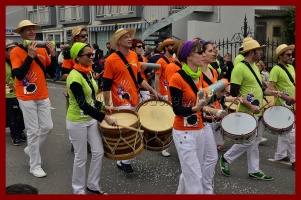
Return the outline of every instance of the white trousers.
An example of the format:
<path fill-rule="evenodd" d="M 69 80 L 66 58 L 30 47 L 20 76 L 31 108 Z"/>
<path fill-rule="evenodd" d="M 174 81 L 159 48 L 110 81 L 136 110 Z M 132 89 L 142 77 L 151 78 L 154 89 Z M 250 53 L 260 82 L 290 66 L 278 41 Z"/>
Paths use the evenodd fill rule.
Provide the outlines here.
<path fill-rule="evenodd" d="M 176 194 L 204 194 L 203 187 L 203 164 L 205 148 L 205 134 L 203 129 L 199 130 L 187 131 L 182 131 L 174 129 L 172 131 L 174 141 L 179 158 L 182 172 L 180 176 L 179 181 L 178 189 Z"/>
<path fill-rule="evenodd" d="M 247 152 L 248 167 L 248 173 L 256 173 L 260 172 L 259 165 L 259 151 L 258 146 L 261 141 L 263 129 L 263 125 L 262 120 L 258 121 L 258 117 L 255 117 L 258 123 L 257 131 L 257 135 L 255 139 L 252 141 L 248 143 L 242 144 L 235 144 L 223 155 L 227 162 L 231 164 L 233 162 L 239 157 L 246 152 Z"/>
<path fill-rule="evenodd" d="M 212 128 L 213 133 L 216 144 L 217 145 L 221 145 L 222 147 L 225 143 L 225 141 L 221 131 L 221 128 L 218 129 L 220 130 L 215 131 L 217 127 L 219 127 L 221 123 L 210 123 L 210 124 Z"/>
<path fill-rule="evenodd" d="M 91 156 L 90 166 L 88 174 L 87 185 L 88 188 L 94 190 L 100 190 L 99 184 L 102 165 L 102 161 L 104 153 L 103 145 L 97 121 L 98 120 L 93 119 L 81 122 L 72 122 L 66 119 L 66 124 L 69 134 L 69 138 L 74 147 L 74 159 L 72 181 L 73 194 L 85 194 L 86 168 L 87 156 L 87 140 L 91 147 Z"/>
<path fill-rule="evenodd" d="M 50 102 L 49 98 L 41 100 L 33 100 L 25 101 L 18 99 L 20 107 L 23 113 L 24 122 L 27 133 L 27 140 L 29 152 L 30 162 L 30 169 L 34 170 L 41 167 L 41 159 L 40 150 L 48 135 L 51 131 L 53 127 L 53 122 L 52 122 L 50 106 Z"/>
<path fill-rule="evenodd" d="M 138 91 L 140 92 L 139 99 L 139 104 L 146 100 L 150 99 L 151 98 L 150 93 L 151 92 L 144 90 L 140 90 L 142 91 Z"/>
<path fill-rule="evenodd" d="M 277 149 L 274 158 L 275 160 L 279 160 L 289 155 L 290 159 L 290 162 L 293 163 L 295 162 L 295 127 L 294 127 L 291 132 L 285 135 L 282 135 L 278 136 L 278 140 Z"/>

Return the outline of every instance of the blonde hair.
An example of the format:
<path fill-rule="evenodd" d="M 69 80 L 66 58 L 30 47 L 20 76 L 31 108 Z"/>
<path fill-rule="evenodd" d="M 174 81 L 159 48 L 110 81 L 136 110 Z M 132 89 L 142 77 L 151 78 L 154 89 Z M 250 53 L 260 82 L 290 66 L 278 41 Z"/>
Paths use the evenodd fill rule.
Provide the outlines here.
<path fill-rule="evenodd" d="M 259 63 L 262 67 L 262 71 L 269 72 L 266 70 L 266 66 L 265 63 L 261 60 L 255 62 L 257 63 L 255 64 Z"/>

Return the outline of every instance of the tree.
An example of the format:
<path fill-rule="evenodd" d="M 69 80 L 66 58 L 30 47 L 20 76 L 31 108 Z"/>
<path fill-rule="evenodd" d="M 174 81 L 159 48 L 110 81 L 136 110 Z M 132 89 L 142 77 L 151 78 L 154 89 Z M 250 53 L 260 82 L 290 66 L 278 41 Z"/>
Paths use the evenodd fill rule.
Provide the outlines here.
<path fill-rule="evenodd" d="M 287 9 L 287 15 L 284 20 L 285 24 L 282 31 L 283 36 L 285 36 L 287 38 L 288 44 L 295 44 L 295 8 L 291 8 Z"/>

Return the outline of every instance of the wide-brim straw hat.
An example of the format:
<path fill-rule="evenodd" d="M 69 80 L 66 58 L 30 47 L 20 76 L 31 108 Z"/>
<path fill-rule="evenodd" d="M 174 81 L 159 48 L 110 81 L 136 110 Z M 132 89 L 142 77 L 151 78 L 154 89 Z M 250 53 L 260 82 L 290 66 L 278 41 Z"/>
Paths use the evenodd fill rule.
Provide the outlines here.
<path fill-rule="evenodd" d="M 17 46 L 12 40 L 6 39 L 6 48 L 14 47 Z"/>
<path fill-rule="evenodd" d="M 260 45 L 257 41 L 252 39 L 252 40 L 249 41 L 244 43 L 243 46 L 243 50 L 238 53 L 243 54 L 252 50 L 253 50 L 266 47 L 266 45 Z"/>
<path fill-rule="evenodd" d="M 254 39 L 251 37 L 246 37 L 243 39 L 242 46 L 241 44 L 240 48 L 243 48 L 244 43 L 248 42 L 249 41 Z"/>
<path fill-rule="evenodd" d="M 295 45 L 289 45 L 289 46 L 285 44 L 283 44 L 279 45 L 276 49 L 276 53 L 273 57 L 273 59 L 278 59 L 279 55 L 280 55 L 285 52 L 285 51 L 290 50 L 294 51 L 295 47 Z"/>
<path fill-rule="evenodd" d="M 130 28 L 124 29 L 126 28 L 120 28 L 122 29 L 118 29 L 111 37 L 110 40 L 110 44 L 112 49 L 116 50 L 118 49 L 117 42 L 123 35 L 129 33 L 132 39 L 136 32 L 136 29 L 134 28 Z"/>
<path fill-rule="evenodd" d="M 19 27 L 12 31 L 19 34 L 20 34 L 20 32 L 24 27 L 29 26 L 34 26 L 35 30 L 42 28 L 40 27 L 42 26 L 33 23 L 29 20 L 22 20 L 19 24 L 18 26 Z"/>
<path fill-rule="evenodd" d="M 164 40 L 158 47 L 158 49 L 160 52 L 163 51 L 165 46 L 170 45 L 174 45 L 175 41 L 174 41 L 170 38 L 168 38 Z"/>
<path fill-rule="evenodd" d="M 76 41 L 74 39 L 76 35 L 77 37 L 78 33 L 79 35 L 82 30 L 83 30 L 87 31 L 87 27 L 83 27 L 77 26 L 73 28 L 72 31 L 72 35 L 71 42 L 73 43 Z"/>

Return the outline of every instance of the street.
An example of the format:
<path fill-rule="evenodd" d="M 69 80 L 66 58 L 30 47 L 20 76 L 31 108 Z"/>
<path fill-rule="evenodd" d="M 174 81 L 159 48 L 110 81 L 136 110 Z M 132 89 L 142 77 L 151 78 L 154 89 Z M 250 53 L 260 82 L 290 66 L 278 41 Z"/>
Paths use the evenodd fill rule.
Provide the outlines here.
<path fill-rule="evenodd" d="M 42 163 L 42 167 L 47 174 L 46 178 L 35 178 L 29 171 L 29 158 L 24 154 L 24 149 L 27 145 L 23 142 L 21 146 L 13 146 L 11 140 L 9 133 L 9 129 L 6 129 L 6 185 L 10 185 L 16 183 L 26 183 L 38 188 L 40 194 L 72 194 L 71 180 L 73 163 L 73 155 L 68 137 L 65 118 L 66 110 L 66 103 L 63 93 L 66 93 L 66 88 L 64 84 L 50 81 L 48 81 L 48 87 L 50 94 L 50 99 L 52 108 L 52 116 L 54 127 L 41 150 Z M 134 174 L 126 174 L 116 168 L 116 161 L 103 158 L 102 175 L 100 185 L 104 191 L 110 194 L 175 194 L 177 189 L 179 177 L 181 172 L 180 165 L 174 143 L 169 149 L 171 157 L 164 157 L 158 152 L 143 150 L 142 153 L 133 159 L 132 164 L 134 170 Z M 277 136 L 265 133 L 264 136 L 269 140 L 259 146 L 260 154 L 260 169 L 269 175 L 273 176 L 274 180 L 270 181 L 253 180 L 248 177 L 247 168 L 247 158 L 245 154 L 238 158 L 235 162 L 230 165 L 231 177 L 226 177 L 220 173 L 219 161 L 216 166 L 214 181 L 214 192 L 217 194 L 295 194 L 295 173 L 290 165 L 270 161 L 267 159 L 274 158 L 277 141 Z M 228 142 L 225 147 L 229 148 L 232 144 Z"/>

